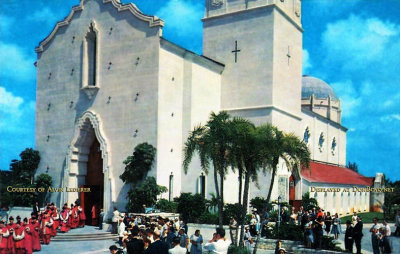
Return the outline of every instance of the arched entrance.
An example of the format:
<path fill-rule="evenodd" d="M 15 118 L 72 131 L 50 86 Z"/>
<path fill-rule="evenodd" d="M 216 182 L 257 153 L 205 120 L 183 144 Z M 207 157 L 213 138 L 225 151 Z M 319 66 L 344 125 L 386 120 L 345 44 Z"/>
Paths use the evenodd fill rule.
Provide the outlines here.
<path fill-rule="evenodd" d="M 100 120 L 94 112 L 87 111 L 79 118 L 76 124 L 74 137 L 71 143 L 66 161 L 66 168 L 64 176 L 64 183 L 65 187 L 72 188 L 85 187 L 90 188 L 91 192 L 64 192 L 62 198 L 62 203 L 66 203 L 70 204 L 80 199 L 82 205 L 85 209 L 85 213 L 87 218 L 87 223 L 91 223 L 91 210 L 93 205 L 97 205 L 97 210 L 103 208 L 106 214 L 110 213 L 111 204 L 112 200 L 111 181 L 109 173 L 109 154 L 106 140 L 101 129 Z"/>
<path fill-rule="evenodd" d="M 85 178 L 85 183 L 82 187 L 86 188 L 90 188 L 91 192 L 81 192 L 80 197 L 81 206 L 83 207 L 86 215 L 86 224 L 93 225 L 97 225 L 97 223 L 92 220 L 92 210 L 93 206 L 98 216 L 99 210 L 103 208 L 104 190 L 104 174 L 102 169 L 103 165 L 103 160 L 101 154 L 100 144 L 96 138 L 95 138 L 89 150 L 87 165 L 87 170 Z"/>

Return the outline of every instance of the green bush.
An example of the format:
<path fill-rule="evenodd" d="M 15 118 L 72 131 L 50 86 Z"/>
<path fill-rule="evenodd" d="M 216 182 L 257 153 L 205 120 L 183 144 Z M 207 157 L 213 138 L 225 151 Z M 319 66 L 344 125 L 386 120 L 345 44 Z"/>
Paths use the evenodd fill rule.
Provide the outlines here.
<path fill-rule="evenodd" d="M 237 203 L 233 204 L 226 204 L 224 205 L 223 214 L 223 223 L 224 225 L 228 225 L 230 223 L 230 219 L 233 217 L 235 218 L 239 225 L 240 223 L 241 225 L 241 220 L 240 216 L 238 219 L 238 214 L 241 214 L 242 212 L 242 206 L 241 206 Z"/>
<path fill-rule="evenodd" d="M 300 225 L 291 224 L 285 223 L 281 223 L 278 231 L 277 223 L 273 226 L 267 226 L 265 231 L 266 235 L 267 238 L 274 239 L 288 240 L 297 241 L 304 241 L 304 234 L 302 229 Z"/>
<path fill-rule="evenodd" d="M 252 199 L 251 198 L 250 204 L 252 208 L 256 208 L 259 214 L 261 214 L 264 209 L 267 208 L 267 206 L 266 199 L 265 199 L 261 197 L 256 197 Z M 270 204 L 268 204 L 268 206 L 269 208 Z"/>
<path fill-rule="evenodd" d="M 180 213 L 180 214 L 184 221 L 191 222 L 197 222 L 199 217 L 205 212 L 206 212 L 206 201 L 205 199 L 202 195 L 198 194 L 185 193 L 181 193 L 180 197 L 174 198 L 174 201 L 178 204 L 177 208 L 177 212 Z"/>
<path fill-rule="evenodd" d="M 203 212 L 200 217 L 199 217 L 197 222 L 201 224 L 212 224 L 216 225 L 218 224 L 218 220 L 219 218 L 217 213 L 211 213 L 207 211 L 205 212 Z"/>
<path fill-rule="evenodd" d="M 324 235 L 322 239 L 322 249 L 326 250 L 339 251 L 344 251 L 337 245 L 341 244 L 339 242 L 334 239 L 334 238 L 330 236 L 326 236 Z"/>
<path fill-rule="evenodd" d="M 165 200 L 167 199 L 161 199 L 156 203 L 155 208 L 160 210 L 161 212 L 165 212 L 176 213 L 177 211 L 178 204 L 176 202 Z"/>
<path fill-rule="evenodd" d="M 228 254 L 251 254 L 250 249 L 249 251 L 246 247 L 242 247 L 231 245 L 228 250 Z"/>
<path fill-rule="evenodd" d="M 157 185 L 156 181 L 154 177 L 147 177 L 142 183 L 135 187 L 132 187 L 128 193 L 129 202 L 126 207 L 129 212 L 143 212 L 143 205 L 146 205 L 147 207 L 151 207 L 155 205 L 157 200 L 157 196 L 167 191 L 167 187 Z"/>

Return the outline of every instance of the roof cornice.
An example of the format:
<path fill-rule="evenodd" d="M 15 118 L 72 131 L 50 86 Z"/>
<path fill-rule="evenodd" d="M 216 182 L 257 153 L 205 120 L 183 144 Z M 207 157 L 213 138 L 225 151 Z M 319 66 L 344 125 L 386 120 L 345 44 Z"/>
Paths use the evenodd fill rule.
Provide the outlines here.
<path fill-rule="evenodd" d="M 158 26 L 163 27 L 164 25 L 164 21 L 156 16 L 147 15 L 141 12 L 135 4 L 131 3 L 127 4 L 123 4 L 118 0 L 103 0 L 104 4 L 110 3 L 120 12 L 125 11 L 129 11 L 136 17 L 141 20 L 149 23 L 149 27 L 154 27 Z M 55 26 L 49 35 L 43 40 L 39 44 L 35 49 L 36 54 L 44 51 L 44 47 L 51 41 L 57 32 L 59 28 L 67 25 L 70 23 L 73 16 L 76 12 L 81 12 L 84 8 L 84 2 L 87 0 L 81 0 L 79 5 L 73 6 L 68 16 L 61 21 L 57 22 Z"/>

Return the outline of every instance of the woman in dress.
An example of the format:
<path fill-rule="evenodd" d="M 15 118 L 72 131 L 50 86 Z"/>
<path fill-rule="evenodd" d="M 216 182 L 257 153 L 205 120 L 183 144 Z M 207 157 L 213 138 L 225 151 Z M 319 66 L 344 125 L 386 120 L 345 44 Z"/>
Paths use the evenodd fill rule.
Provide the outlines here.
<path fill-rule="evenodd" d="M 327 214 L 324 221 L 325 223 L 325 230 L 328 236 L 330 234 L 332 222 L 332 218 L 330 212 L 327 212 Z"/>
<path fill-rule="evenodd" d="M 340 233 L 341 235 L 341 222 L 340 217 L 339 219 L 337 212 L 334 216 L 332 227 L 331 233 L 334 235 L 334 239 L 338 239 L 339 235 Z"/>
<path fill-rule="evenodd" d="M 252 219 L 250 221 L 250 232 L 252 236 L 255 236 L 257 234 L 256 227 L 257 222 L 255 218 L 255 216 L 256 215 L 252 214 Z"/>
<path fill-rule="evenodd" d="M 306 243 L 308 248 L 312 248 L 314 242 L 313 231 L 313 223 L 310 216 L 308 216 L 307 221 L 307 223 L 305 225 L 305 233 Z"/>
<path fill-rule="evenodd" d="M 201 234 L 200 235 L 200 230 L 197 229 L 194 234 L 190 237 L 191 246 L 190 251 L 191 254 L 201 254 L 202 252 L 202 248 L 203 238 Z"/>

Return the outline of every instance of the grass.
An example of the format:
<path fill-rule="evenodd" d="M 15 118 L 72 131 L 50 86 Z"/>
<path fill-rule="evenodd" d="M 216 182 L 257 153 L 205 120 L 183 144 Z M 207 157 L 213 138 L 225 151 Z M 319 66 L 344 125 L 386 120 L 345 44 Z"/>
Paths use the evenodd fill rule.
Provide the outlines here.
<path fill-rule="evenodd" d="M 378 218 L 380 223 L 381 222 L 382 222 L 384 218 L 384 214 L 383 213 L 375 212 L 368 212 L 366 213 L 358 213 L 362 218 L 363 223 L 373 223 L 373 219 L 376 218 Z M 348 216 L 341 217 L 342 224 L 346 224 L 344 223 L 348 220 L 352 221 L 351 220 L 352 215 L 348 215 Z M 389 222 L 392 222 L 392 220 L 389 220 Z"/>

